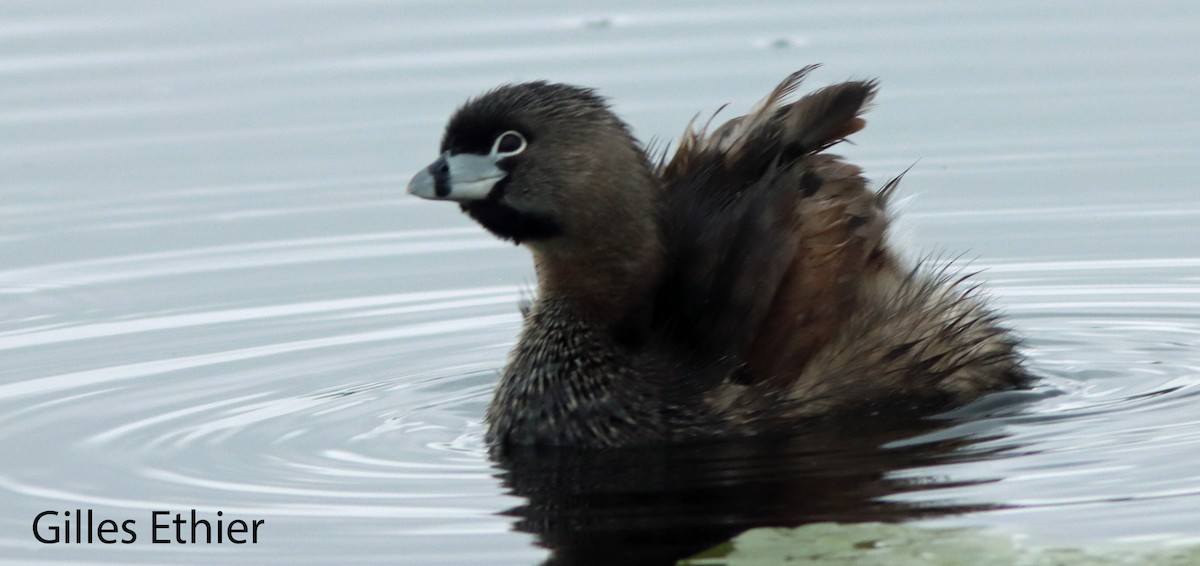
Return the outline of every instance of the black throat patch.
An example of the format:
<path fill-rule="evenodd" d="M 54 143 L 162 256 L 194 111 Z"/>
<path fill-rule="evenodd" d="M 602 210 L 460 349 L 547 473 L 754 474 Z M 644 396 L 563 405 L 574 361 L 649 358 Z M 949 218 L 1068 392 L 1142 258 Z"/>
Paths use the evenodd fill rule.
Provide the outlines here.
<path fill-rule="evenodd" d="M 518 244 L 524 241 L 545 239 L 562 234 L 562 227 L 549 216 L 533 213 L 522 213 L 504 202 L 490 199 L 460 204 L 463 211 L 499 238 Z"/>

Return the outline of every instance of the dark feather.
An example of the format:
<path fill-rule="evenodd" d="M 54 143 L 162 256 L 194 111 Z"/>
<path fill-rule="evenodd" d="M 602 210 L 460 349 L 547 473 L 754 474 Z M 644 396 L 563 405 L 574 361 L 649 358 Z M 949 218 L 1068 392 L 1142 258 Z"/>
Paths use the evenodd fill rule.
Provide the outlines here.
<path fill-rule="evenodd" d="M 791 74 L 749 114 L 726 122 L 710 135 L 689 126 L 671 162 L 659 167 L 666 186 L 659 225 L 666 250 L 665 268 L 657 293 L 654 323 L 658 331 L 695 362 L 740 367 L 741 357 L 755 337 L 787 269 L 793 263 L 798 245 L 794 213 L 795 203 L 806 186 L 804 179 L 820 181 L 795 165 L 800 159 L 822 149 L 861 127 L 858 115 L 874 94 L 874 82 L 855 82 L 827 87 L 790 104 L 785 101 L 812 67 Z"/>

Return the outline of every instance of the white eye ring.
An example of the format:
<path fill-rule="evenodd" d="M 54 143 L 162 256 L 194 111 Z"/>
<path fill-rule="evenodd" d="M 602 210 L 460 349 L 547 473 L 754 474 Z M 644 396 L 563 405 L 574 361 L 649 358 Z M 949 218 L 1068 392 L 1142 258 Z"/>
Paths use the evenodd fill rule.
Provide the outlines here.
<path fill-rule="evenodd" d="M 521 133 L 514 130 L 508 130 L 499 135 L 496 139 L 491 150 L 490 155 L 494 161 L 522 153 L 527 148 L 527 142 L 525 138 Z M 519 140 L 520 144 L 516 149 L 504 152 L 500 151 L 501 142 L 509 135 L 515 136 Z"/>

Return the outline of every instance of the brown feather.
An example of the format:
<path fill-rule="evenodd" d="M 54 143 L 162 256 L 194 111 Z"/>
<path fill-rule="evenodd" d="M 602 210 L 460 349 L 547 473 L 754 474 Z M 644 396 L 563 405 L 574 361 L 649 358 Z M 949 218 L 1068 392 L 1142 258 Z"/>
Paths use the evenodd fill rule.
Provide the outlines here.
<path fill-rule="evenodd" d="M 525 323 L 487 412 L 488 438 L 494 445 L 535 444 L 599 447 L 672 442 L 684 439 L 777 432 L 809 420 L 889 407 L 928 410 L 968 401 L 988 391 L 1018 387 L 1028 382 L 1014 339 L 987 306 L 977 286 L 950 268 L 906 267 L 887 246 L 888 205 L 904 173 L 872 192 L 859 169 L 824 151 L 866 126 L 861 116 L 875 96 L 874 81 L 854 81 L 828 86 L 789 103 L 810 66 L 788 76 L 746 114 L 714 127 L 691 120 L 673 152 L 662 151 L 655 164 L 605 102 L 589 89 L 539 82 L 503 86 L 468 103 L 452 118 L 443 141 L 443 152 L 482 154 L 510 128 L 529 134 L 529 149 L 507 162 L 507 184 L 482 201 L 509 216 L 474 217 L 499 236 L 513 238 L 529 223 L 550 218 L 559 229 L 521 242 L 532 250 L 538 275 L 538 297 L 524 311 Z"/>

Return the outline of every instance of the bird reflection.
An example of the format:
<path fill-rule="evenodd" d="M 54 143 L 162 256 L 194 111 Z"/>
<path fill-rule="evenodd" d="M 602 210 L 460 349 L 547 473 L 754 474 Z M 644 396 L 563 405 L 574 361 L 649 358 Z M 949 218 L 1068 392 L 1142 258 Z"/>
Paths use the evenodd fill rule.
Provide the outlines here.
<path fill-rule="evenodd" d="M 903 470 L 995 456 L 999 437 L 942 439 L 923 442 L 898 442 L 946 426 L 929 420 L 916 423 L 846 427 L 812 432 L 803 435 L 633 449 L 586 451 L 538 448 L 520 449 L 494 455 L 504 471 L 500 476 L 513 494 L 526 498 L 527 503 L 504 512 L 517 518 L 516 529 L 536 535 L 539 543 L 552 552 L 545 564 L 669 564 L 725 541 L 747 529 L 765 526 L 795 526 L 816 522 L 892 522 L 991 509 L 997 506 L 939 501 L 908 502 L 890 496 L 907 492 L 976 484 L 988 481 L 954 482 L 938 477 L 895 473 Z M 986 450 L 976 445 L 988 439 Z"/>

